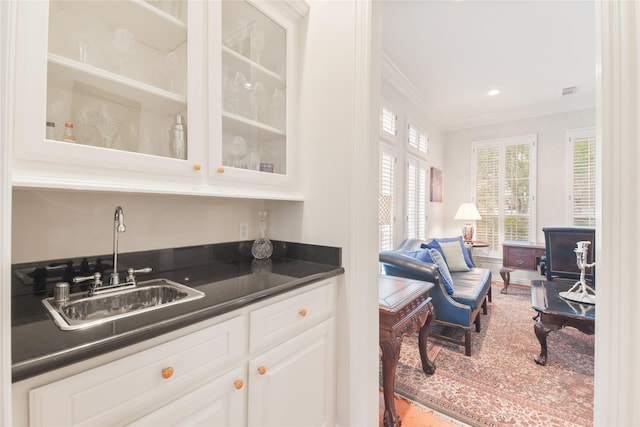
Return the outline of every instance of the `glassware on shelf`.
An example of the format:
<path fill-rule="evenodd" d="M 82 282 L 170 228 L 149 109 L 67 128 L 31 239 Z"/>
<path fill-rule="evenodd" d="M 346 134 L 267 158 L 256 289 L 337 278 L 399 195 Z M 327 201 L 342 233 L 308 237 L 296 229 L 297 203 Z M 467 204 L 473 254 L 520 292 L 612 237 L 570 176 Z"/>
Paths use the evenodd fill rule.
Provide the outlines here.
<path fill-rule="evenodd" d="M 247 153 L 247 145 L 245 139 L 239 136 L 237 136 L 233 139 L 230 150 L 230 154 L 232 159 L 230 166 L 238 168 L 246 168 L 246 164 L 244 160 Z"/>
<path fill-rule="evenodd" d="M 273 252 L 273 246 L 271 242 L 268 238 L 266 234 L 266 225 L 267 211 L 263 209 L 258 212 L 259 218 L 259 236 L 253 243 L 251 251 L 254 258 L 262 260 L 270 258 Z"/>
<path fill-rule="evenodd" d="M 114 32 L 112 45 L 116 52 L 117 62 L 117 71 L 121 74 L 123 73 L 125 64 L 128 63 L 135 43 L 135 36 L 131 32 L 124 28 L 117 28 Z"/>
<path fill-rule="evenodd" d="M 97 123 L 97 129 L 101 136 L 102 140 L 102 145 L 107 148 L 112 148 L 113 146 L 114 138 L 118 131 L 120 127 L 120 123 L 115 120 L 115 114 L 108 109 L 105 104 L 102 109 L 100 117 Z"/>
<path fill-rule="evenodd" d="M 267 97 L 266 90 L 260 81 L 254 83 L 252 88 L 251 95 L 251 118 L 264 123 L 266 120 L 265 116 L 267 108 Z"/>
<path fill-rule="evenodd" d="M 55 138 L 55 122 L 50 121 L 46 121 L 46 139 L 50 140 L 54 140 Z"/>
<path fill-rule="evenodd" d="M 229 111 L 232 113 L 246 116 L 248 115 L 247 106 L 247 101 L 251 87 L 251 85 L 247 80 L 244 74 L 240 72 L 237 72 L 232 82 L 228 85 L 229 105 Z"/>
<path fill-rule="evenodd" d="M 175 51 L 169 53 L 164 57 L 163 72 L 168 82 L 167 87 L 169 91 L 175 91 L 175 78 L 177 70 L 178 64 L 178 59 Z"/>
<path fill-rule="evenodd" d="M 74 135 L 73 128 L 73 123 L 69 122 L 65 122 L 65 130 L 61 139 L 62 141 L 69 142 L 76 142 L 76 139 Z"/>
<path fill-rule="evenodd" d="M 284 130 L 286 126 L 286 103 L 285 94 L 282 89 L 276 88 L 273 93 L 272 100 L 271 117 L 270 124 L 276 128 L 282 130 Z"/>
<path fill-rule="evenodd" d="M 87 63 L 87 59 L 88 51 L 91 45 L 102 32 L 103 28 L 102 24 L 98 21 L 93 19 L 85 19 L 76 23 L 75 27 L 78 38 L 78 62 Z"/>
<path fill-rule="evenodd" d="M 260 158 L 259 154 L 255 151 L 253 151 L 249 154 L 247 164 L 247 169 L 252 170 L 259 171 L 260 169 Z"/>
<path fill-rule="evenodd" d="M 250 35 L 251 59 L 257 63 L 261 65 L 261 55 L 264 49 L 266 42 L 265 32 L 258 28 L 253 28 Z"/>

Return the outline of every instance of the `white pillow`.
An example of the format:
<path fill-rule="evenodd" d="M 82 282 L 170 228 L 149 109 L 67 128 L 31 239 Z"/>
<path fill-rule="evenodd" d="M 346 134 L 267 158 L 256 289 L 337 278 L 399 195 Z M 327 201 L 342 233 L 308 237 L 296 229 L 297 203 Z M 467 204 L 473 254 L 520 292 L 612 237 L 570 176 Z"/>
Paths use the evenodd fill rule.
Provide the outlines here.
<path fill-rule="evenodd" d="M 461 245 L 458 241 L 453 241 L 451 242 L 438 242 L 441 248 L 448 267 L 451 272 L 465 271 L 469 271 L 470 269 L 465 260 Z"/>

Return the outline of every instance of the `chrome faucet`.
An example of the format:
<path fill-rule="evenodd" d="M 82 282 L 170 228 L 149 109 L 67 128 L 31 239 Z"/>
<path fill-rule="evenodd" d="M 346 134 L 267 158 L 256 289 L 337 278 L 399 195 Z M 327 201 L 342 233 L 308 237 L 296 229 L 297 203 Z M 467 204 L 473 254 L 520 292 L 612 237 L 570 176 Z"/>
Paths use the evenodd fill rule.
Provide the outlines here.
<path fill-rule="evenodd" d="M 122 207 L 118 206 L 115 211 L 114 222 L 114 228 L 113 251 L 113 271 L 110 276 L 110 285 L 120 285 L 120 280 L 118 270 L 118 233 L 122 233 L 125 232 L 126 228 L 124 224 L 124 216 L 123 212 Z"/>

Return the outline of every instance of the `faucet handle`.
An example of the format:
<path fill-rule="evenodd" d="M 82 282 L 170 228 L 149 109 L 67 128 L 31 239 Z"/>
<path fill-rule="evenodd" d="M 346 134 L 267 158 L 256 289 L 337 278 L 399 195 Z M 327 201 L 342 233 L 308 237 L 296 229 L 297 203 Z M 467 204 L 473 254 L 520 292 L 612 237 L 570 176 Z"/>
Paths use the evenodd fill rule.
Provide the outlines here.
<path fill-rule="evenodd" d="M 136 279 L 135 278 L 135 274 L 142 273 L 150 273 L 153 269 L 149 267 L 145 267 L 147 268 L 137 269 L 138 270 L 131 268 L 127 269 L 127 275 L 126 282 L 130 282 L 135 283 Z"/>
<path fill-rule="evenodd" d="M 98 287 L 102 285 L 101 277 L 101 273 L 97 272 L 96 271 L 93 275 L 87 276 L 78 276 L 73 278 L 73 282 L 76 283 L 85 282 L 83 281 L 93 280 L 92 286 Z"/>

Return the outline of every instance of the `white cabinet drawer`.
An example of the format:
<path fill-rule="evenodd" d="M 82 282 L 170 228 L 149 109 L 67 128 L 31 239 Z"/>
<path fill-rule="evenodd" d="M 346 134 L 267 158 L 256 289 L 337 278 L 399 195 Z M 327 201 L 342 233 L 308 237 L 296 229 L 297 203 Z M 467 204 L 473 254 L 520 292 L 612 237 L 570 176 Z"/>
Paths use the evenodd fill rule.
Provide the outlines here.
<path fill-rule="evenodd" d="M 250 354 L 283 341 L 298 334 L 302 331 L 309 328 L 334 314 L 335 284 L 329 279 L 324 285 L 310 291 L 279 301 L 250 313 Z"/>
<path fill-rule="evenodd" d="M 219 370 L 229 367 L 246 353 L 246 319 L 243 315 L 155 347 L 76 375 L 35 389 L 30 392 L 30 425 L 109 425 L 125 423 L 134 419 L 171 401 L 173 397 L 181 395 L 211 379 L 212 375 L 219 375 Z M 167 378 L 162 378 L 168 367 L 173 373 Z"/>

